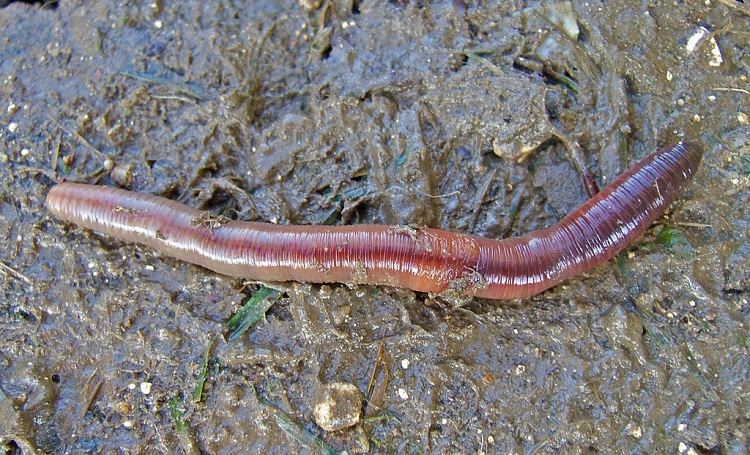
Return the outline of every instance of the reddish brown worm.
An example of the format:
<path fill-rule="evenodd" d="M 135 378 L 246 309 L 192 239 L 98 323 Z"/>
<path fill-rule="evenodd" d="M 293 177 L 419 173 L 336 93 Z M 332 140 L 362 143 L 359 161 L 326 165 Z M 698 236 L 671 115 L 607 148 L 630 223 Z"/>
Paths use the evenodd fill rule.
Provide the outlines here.
<path fill-rule="evenodd" d="M 45 202 L 50 212 L 76 224 L 123 240 L 143 243 L 161 252 L 226 275 L 260 281 L 337 282 L 356 284 L 399 286 L 430 293 L 451 293 L 495 299 L 508 299 L 529 297 L 609 260 L 645 231 L 673 202 L 695 173 L 702 159 L 702 146 L 697 142 L 684 142 L 657 151 L 628 170 L 603 190 L 553 226 L 518 237 L 499 240 L 482 238 L 435 229 L 373 225 L 337 226 L 292 226 L 221 219 L 168 199 L 114 188 L 74 183 L 63 183 L 51 188 Z"/>

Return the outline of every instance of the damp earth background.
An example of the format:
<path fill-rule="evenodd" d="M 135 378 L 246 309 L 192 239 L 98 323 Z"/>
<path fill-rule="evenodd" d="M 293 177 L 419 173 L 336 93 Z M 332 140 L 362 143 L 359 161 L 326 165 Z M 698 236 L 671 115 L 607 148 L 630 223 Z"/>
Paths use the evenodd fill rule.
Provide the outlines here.
<path fill-rule="evenodd" d="M 750 437 L 749 337 L 750 131 L 746 107 L 750 99 L 750 8 L 740 1 L 654 2 L 642 10 L 625 1 L 556 3 L 455 1 L 361 1 L 322 2 L 60 2 L 56 5 L 13 3 L 0 10 L 0 275 L 0 444 L 9 453 L 320 453 L 318 442 L 347 453 L 745 453 Z M 335 285 L 277 284 L 283 296 L 249 332 L 227 343 L 227 322 L 256 287 L 59 221 L 44 210 L 45 192 L 60 179 L 116 186 L 168 197 L 217 214 L 285 224 L 374 223 L 433 227 L 491 237 L 508 237 L 551 225 L 587 199 L 572 154 L 604 184 L 657 147 L 678 141 L 682 136 L 701 139 L 707 152 L 696 178 L 665 219 L 612 261 L 529 300 L 505 302 L 448 300 L 397 288 Z M 315 424 L 314 407 L 330 383 L 353 384 L 367 400 L 357 426 L 327 433 Z M 192 400 L 205 358 L 209 369 L 200 402 Z M 660 240 L 664 223 L 678 233 Z"/>

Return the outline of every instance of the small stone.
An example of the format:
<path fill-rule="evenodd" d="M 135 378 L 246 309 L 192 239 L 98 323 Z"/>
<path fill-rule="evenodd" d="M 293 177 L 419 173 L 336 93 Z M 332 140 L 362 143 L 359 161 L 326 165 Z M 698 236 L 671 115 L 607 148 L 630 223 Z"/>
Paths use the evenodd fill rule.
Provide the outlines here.
<path fill-rule="evenodd" d="M 321 0 L 299 0 L 299 5 L 306 10 L 311 11 L 318 9 L 322 3 Z"/>
<path fill-rule="evenodd" d="M 148 382 L 142 382 L 140 385 L 140 391 L 145 395 L 149 395 L 151 392 L 152 387 L 152 383 Z"/>
<path fill-rule="evenodd" d="M 116 164 L 110 174 L 112 178 L 118 185 L 122 186 L 127 187 L 131 185 L 133 181 L 133 174 L 134 166 L 131 164 Z"/>
<path fill-rule="evenodd" d="M 131 407 L 127 402 L 121 401 L 120 402 L 116 402 L 113 406 L 113 410 L 121 414 L 127 414 L 131 411 Z"/>
<path fill-rule="evenodd" d="M 348 383 L 332 383 L 325 386 L 321 393 L 314 407 L 314 417 L 317 424 L 326 431 L 336 431 L 353 426 L 359 422 L 362 406 L 362 397 L 356 386 Z"/>
<path fill-rule="evenodd" d="M 561 28 L 564 33 L 573 40 L 577 40 L 580 32 L 580 29 L 577 23 L 577 19 L 571 2 L 567 1 L 563 1 L 547 5 L 543 8 L 542 15 L 553 24 Z"/>

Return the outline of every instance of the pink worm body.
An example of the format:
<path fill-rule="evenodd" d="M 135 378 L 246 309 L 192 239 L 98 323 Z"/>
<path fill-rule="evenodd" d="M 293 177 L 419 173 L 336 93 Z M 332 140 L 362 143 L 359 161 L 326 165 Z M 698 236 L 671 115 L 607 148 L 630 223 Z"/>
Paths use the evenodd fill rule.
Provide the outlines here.
<path fill-rule="evenodd" d="M 568 278 L 590 269 L 610 259 L 646 230 L 677 197 L 696 171 L 702 158 L 702 146 L 696 142 L 686 142 L 659 150 L 632 167 L 599 193 L 553 226 L 518 237 L 499 240 L 482 238 L 430 228 L 414 228 L 377 225 L 333 226 L 291 226 L 239 221 L 223 221 L 209 227 L 205 213 L 168 199 L 114 188 L 64 182 L 51 188 L 45 203 L 53 214 L 84 227 L 128 241 L 143 243 L 173 257 L 193 263 L 226 275 L 260 281 L 335 282 L 406 287 L 416 291 L 435 293 L 449 292 L 494 299 L 526 298 L 547 289 Z"/>

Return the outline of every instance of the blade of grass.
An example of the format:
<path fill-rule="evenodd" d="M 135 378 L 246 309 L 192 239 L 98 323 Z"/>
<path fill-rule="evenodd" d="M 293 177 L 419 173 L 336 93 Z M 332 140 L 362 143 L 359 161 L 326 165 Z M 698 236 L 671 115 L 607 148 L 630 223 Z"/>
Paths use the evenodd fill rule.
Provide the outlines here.
<path fill-rule="evenodd" d="M 193 393 L 192 398 L 195 403 L 202 401 L 202 396 L 210 365 L 210 353 L 215 340 L 215 338 L 210 341 L 204 354 L 203 360 L 200 373 L 199 372 L 198 383 Z"/>
<path fill-rule="evenodd" d="M 677 252 L 692 260 L 696 260 L 697 256 L 690 242 L 685 238 L 680 230 L 670 226 L 666 225 L 659 231 L 656 237 L 656 244 L 661 247 L 673 252 Z"/>
<path fill-rule="evenodd" d="M 279 426 L 285 433 L 300 443 L 306 448 L 310 448 L 316 446 L 320 448 L 322 453 L 326 455 L 338 455 L 338 452 L 320 438 L 311 432 L 303 428 L 291 419 L 289 416 L 277 409 L 275 409 L 274 416 Z"/>
<path fill-rule="evenodd" d="M 180 402 L 179 397 L 176 395 L 171 398 L 170 403 L 170 413 L 175 424 L 177 432 L 185 432 L 186 426 L 182 418 L 183 414 L 179 407 Z"/>
<path fill-rule="evenodd" d="M 288 435 L 306 448 L 319 447 L 324 455 L 338 455 L 338 452 L 319 437 L 310 431 L 304 428 L 297 423 L 288 415 L 276 406 L 265 399 L 258 389 L 253 387 L 257 398 L 262 406 L 273 414 L 280 429 Z"/>
<path fill-rule="evenodd" d="M 118 72 L 122 75 L 151 84 L 169 88 L 175 92 L 183 94 L 197 101 L 204 101 L 210 98 L 202 87 L 195 83 L 183 82 L 178 80 L 165 70 L 160 73 L 154 72 L 151 73 L 134 71 L 129 68 L 125 68 Z M 188 101 L 183 98 L 180 99 Z"/>
<path fill-rule="evenodd" d="M 183 413 L 180 409 L 180 399 L 178 395 L 176 395 L 171 398 L 169 406 L 171 416 L 175 424 L 178 442 L 184 453 L 188 455 L 200 455 L 201 453 L 196 440 L 194 432 L 190 426 L 189 423 L 183 420 Z"/>
<path fill-rule="evenodd" d="M 232 341 L 241 335 L 251 326 L 257 322 L 274 303 L 278 300 L 280 293 L 278 290 L 270 288 L 264 285 L 252 296 L 248 300 L 238 312 L 228 321 L 228 326 L 231 332 L 228 337 L 228 341 Z"/>

